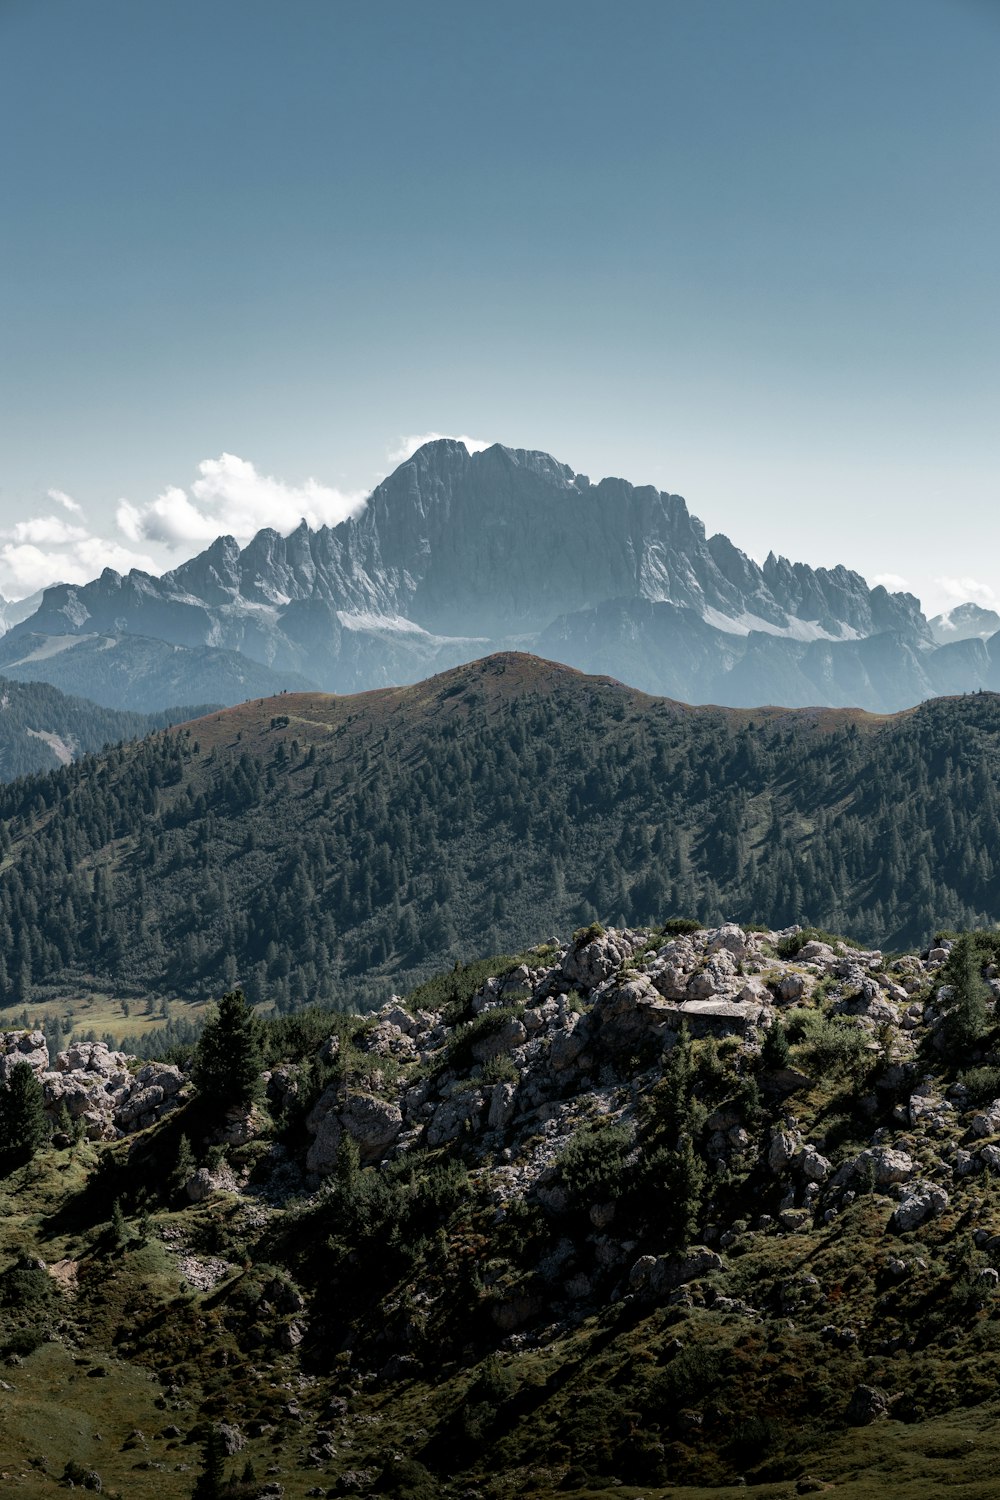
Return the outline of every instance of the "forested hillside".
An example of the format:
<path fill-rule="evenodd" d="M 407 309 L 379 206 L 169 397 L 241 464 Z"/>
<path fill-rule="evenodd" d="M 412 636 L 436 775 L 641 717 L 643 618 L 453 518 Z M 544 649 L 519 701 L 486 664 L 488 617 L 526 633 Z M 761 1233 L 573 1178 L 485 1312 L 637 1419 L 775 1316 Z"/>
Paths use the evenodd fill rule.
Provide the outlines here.
<path fill-rule="evenodd" d="M 216 994 L 240 980 L 252 998 L 290 1008 L 315 999 L 351 1005 L 378 997 L 470 952 L 508 951 L 598 917 L 618 923 L 661 921 L 675 913 L 780 926 L 803 919 L 889 946 L 921 942 L 938 927 L 984 925 L 1000 918 L 993 860 L 998 844 L 997 780 L 1000 769 L 1000 699 L 990 693 L 936 702 L 886 720 L 852 712 L 691 709 L 528 657 L 503 654 L 410 687 L 341 698 L 309 694 L 259 700 L 4 789 L 0 797 L 0 989 L 8 1006 L 91 988 L 159 996 Z"/>

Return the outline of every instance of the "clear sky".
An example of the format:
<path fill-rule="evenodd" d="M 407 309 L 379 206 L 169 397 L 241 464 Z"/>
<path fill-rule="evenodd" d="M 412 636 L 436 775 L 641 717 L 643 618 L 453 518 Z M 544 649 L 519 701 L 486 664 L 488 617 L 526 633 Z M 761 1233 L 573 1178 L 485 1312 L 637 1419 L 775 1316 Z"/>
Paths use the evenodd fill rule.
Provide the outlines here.
<path fill-rule="evenodd" d="M 610 473 L 684 494 L 694 512 L 748 550 L 905 578 L 932 611 L 954 598 L 1000 596 L 1000 2 L 984 0 L 350 0 L 0 0 L 0 590 L 16 596 L 56 577 L 89 578 L 106 564 L 171 566 L 219 532 L 341 516 L 417 434 L 438 432 L 545 449 L 594 478 Z"/>

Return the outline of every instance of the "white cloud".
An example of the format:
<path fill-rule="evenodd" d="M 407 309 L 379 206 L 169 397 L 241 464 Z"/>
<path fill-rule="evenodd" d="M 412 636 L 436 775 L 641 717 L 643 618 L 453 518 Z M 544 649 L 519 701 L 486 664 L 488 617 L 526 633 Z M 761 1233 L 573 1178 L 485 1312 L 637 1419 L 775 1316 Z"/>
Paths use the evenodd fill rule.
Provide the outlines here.
<path fill-rule="evenodd" d="M 874 575 L 872 582 L 876 585 L 880 585 L 891 591 L 908 591 L 910 587 L 910 581 L 898 574 L 889 572 Z"/>
<path fill-rule="evenodd" d="M 997 597 L 994 589 L 988 584 L 969 577 L 953 577 L 946 576 L 935 578 L 935 582 L 949 599 L 959 603 L 969 601 L 985 604 L 993 602 Z"/>
<path fill-rule="evenodd" d="M 67 546 L 42 547 L 32 542 L 7 542 L 0 547 L 0 589 L 6 597 L 20 598 L 57 582 L 80 584 L 89 582 L 107 566 L 124 573 L 133 568 L 155 572 L 156 564 L 148 554 L 133 552 L 114 541 L 85 534 Z"/>
<path fill-rule="evenodd" d="M 1 536 L 19 543 L 46 544 L 63 544 L 82 541 L 90 535 L 85 528 L 73 525 L 55 516 L 31 518 L 17 523 L 11 528 L 0 532 Z"/>
<path fill-rule="evenodd" d="M 396 464 L 406 461 L 421 447 L 427 443 L 449 437 L 464 444 L 470 454 L 482 451 L 492 445 L 492 440 L 483 440 L 463 435 L 453 435 L 434 432 L 401 437 L 395 447 L 389 449 L 387 455 L 390 462 Z"/>
<path fill-rule="evenodd" d="M 58 489 L 53 488 L 48 490 L 48 497 L 62 506 L 67 510 L 74 513 L 82 513 L 82 508 L 80 504 L 69 495 Z"/>
<path fill-rule="evenodd" d="M 252 462 L 225 452 L 219 458 L 203 460 L 198 466 L 200 476 L 185 489 L 172 485 L 154 500 L 141 506 L 122 498 L 115 513 L 120 530 L 130 541 L 160 542 L 171 548 L 209 543 L 221 534 L 230 534 L 244 543 L 265 526 L 287 533 L 304 519 L 311 528 L 334 525 L 363 508 L 368 492 L 345 493 L 308 478 L 298 486 L 258 472 Z"/>

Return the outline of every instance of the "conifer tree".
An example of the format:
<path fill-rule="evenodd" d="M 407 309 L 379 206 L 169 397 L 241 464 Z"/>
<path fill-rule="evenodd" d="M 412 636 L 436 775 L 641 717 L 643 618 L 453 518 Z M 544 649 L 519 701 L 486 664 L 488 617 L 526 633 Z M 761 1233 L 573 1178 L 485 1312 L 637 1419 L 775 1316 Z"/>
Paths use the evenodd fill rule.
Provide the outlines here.
<path fill-rule="evenodd" d="M 779 1071 L 788 1067 L 790 1057 L 788 1041 L 784 1026 L 779 1019 L 775 1019 L 765 1036 L 761 1053 L 762 1064 L 767 1071 Z"/>
<path fill-rule="evenodd" d="M 193 1076 L 200 1093 L 223 1109 L 233 1106 L 250 1104 L 260 1092 L 260 1074 L 263 1063 L 261 1023 L 238 988 L 224 995 L 216 1014 L 205 1024 L 195 1056 Z"/>
<path fill-rule="evenodd" d="M 225 1454 L 222 1436 L 214 1425 L 205 1439 L 202 1449 L 202 1470 L 192 1492 L 192 1500 L 220 1500 L 224 1486 L 224 1464 Z"/>
<path fill-rule="evenodd" d="M 197 1169 L 197 1165 L 190 1141 L 186 1134 L 182 1134 L 179 1141 L 176 1161 L 169 1180 L 170 1193 L 175 1196 L 183 1192 L 187 1183 Z"/>
<path fill-rule="evenodd" d="M 15 1064 L 6 1087 L 0 1089 L 0 1157 L 11 1161 L 30 1160 L 38 1149 L 49 1137 L 49 1128 L 44 1109 L 44 1098 L 41 1086 L 31 1066 L 25 1061 Z"/>
<path fill-rule="evenodd" d="M 945 1036 L 948 1050 L 957 1061 L 982 1039 L 989 1026 L 988 991 L 981 973 L 980 957 L 970 934 L 965 934 L 955 945 L 949 957 L 948 974 L 952 989 L 950 1007 L 945 1018 Z"/>

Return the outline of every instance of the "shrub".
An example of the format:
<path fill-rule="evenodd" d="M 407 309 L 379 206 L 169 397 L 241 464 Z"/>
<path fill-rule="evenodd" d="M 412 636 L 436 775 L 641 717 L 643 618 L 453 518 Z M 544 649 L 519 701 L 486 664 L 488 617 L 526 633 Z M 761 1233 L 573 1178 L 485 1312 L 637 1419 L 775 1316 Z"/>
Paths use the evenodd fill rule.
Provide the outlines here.
<path fill-rule="evenodd" d="M 819 1073 L 858 1073 L 868 1061 L 866 1035 L 857 1025 L 847 1019 L 838 1017 L 828 1018 L 811 1011 L 800 1046 L 800 1058 L 807 1066 Z"/>
<path fill-rule="evenodd" d="M 975 1105 L 989 1103 L 1000 1096 L 1000 1067 L 993 1065 L 984 1065 L 963 1071 L 960 1075 L 960 1080 L 965 1086 L 969 1103 Z"/>
<path fill-rule="evenodd" d="M 600 1123 L 585 1127 L 576 1133 L 557 1159 L 557 1165 L 563 1184 L 576 1202 L 583 1205 L 616 1198 L 622 1193 L 626 1168 L 626 1158 L 632 1146 L 632 1135 L 627 1127 L 617 1124 Z"/>

